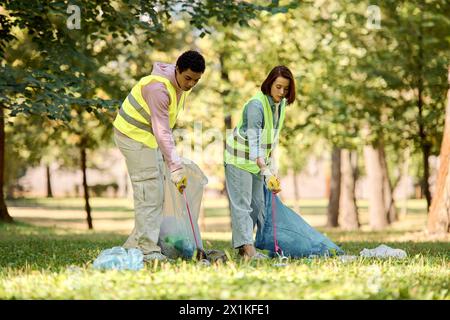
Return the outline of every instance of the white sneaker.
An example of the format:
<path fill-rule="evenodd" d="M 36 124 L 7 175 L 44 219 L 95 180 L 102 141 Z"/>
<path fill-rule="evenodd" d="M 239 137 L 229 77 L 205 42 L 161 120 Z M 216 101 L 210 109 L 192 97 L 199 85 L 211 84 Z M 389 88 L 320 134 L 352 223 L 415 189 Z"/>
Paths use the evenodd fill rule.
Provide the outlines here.
<path fill-rule="evenodd" d="M 257 252 L 252 256 L 245 255 L 243 256 L 238 256 L 242 259 L 247 261 L 258 260 L 266 260 L 270 258 L 266 255 L 262 253 L 258 252 Z"/>
<path fill-rule="evenodd" d="M 154 252 L 144 255 L 144 261 L 152 261 L 154 260 L 167 261 L 169 260 L 168 257 L 164 255 L 159 252 Z"/>
<path fill-rule="evenodd" d="M 266 255 L 262 253 L 258 252 L 253 256 L 252 255 L 251 260 L 265 260 L 270 258 Z"/>

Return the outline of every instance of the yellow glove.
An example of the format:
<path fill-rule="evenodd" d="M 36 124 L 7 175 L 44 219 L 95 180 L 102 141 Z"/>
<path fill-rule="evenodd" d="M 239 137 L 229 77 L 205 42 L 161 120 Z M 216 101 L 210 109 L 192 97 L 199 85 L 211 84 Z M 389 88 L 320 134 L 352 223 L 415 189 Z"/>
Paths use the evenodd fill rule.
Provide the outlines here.
<path fill-rule="evenodd" d="M 277 193 L 281 191 L 280 181 L 276 176 L 272 175 L 270 176 L 268 176 L 265 178 L 267 187 L 270 191 Z"/>
<path fill-rule="evenodd" d="M 266 183 L 269 190 L 272 191 L 280 190 L 280 182 L 278 178 L 273 175 L 270 176 L 266 178 Z"/>
<path fill-rule="evenodd" d="M 187 185 L 187 178 L 185 172 L 183 168 L 181 168 L 171 173 L 171 181 L 173 182 L 180 193 L 184 193 L 183 192 Z"/>
<path fill-rule="evenodd" d="M 264 177 L 264 179 L 268 189 L 273 192 L 277 193 L 281 191 L 280 181 L 266 166 L 261 172 L 261 173 Z"/>

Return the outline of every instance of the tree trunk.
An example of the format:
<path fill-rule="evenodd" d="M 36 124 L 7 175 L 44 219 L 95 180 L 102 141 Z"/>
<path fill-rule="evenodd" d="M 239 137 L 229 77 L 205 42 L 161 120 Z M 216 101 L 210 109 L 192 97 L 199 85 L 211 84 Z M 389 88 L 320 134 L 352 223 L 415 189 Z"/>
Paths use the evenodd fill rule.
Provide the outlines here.
<path fill-rule="evenodd" d="M 423 81 L 423 77 L 422 73 L 424 60 L 423 55 L 423 38 L 422 23 L 419 26 L 419 62 L 418 66 L 419 70 L 418 74 L 417 89 L 418 94 L 417 105 L 419 114 L 418 117 L 419 133 L 420 143 L 422 151 L 423 171 L 423 175 L 421 184 L 423 195 L 424 193 L 427 203 L 427 210 L 429 210 L 432 201 L 429 183 L 429 162 L 428 160 L 431 154 L 431 148 L 432 146 L 428 140 L 427 142 L 427 135 L 425 127 L 425 120 L 423 116 L 423 92 L 424 88 Z"/>
<path fill-rule="evenodd" d="M 12 223 L 13 221 L 12 217 L 9 214 L 6 204 L 4 194 L 4 174 L 5 164 L 4 160 L 5 148 L 5 123 L 4 106 L 0 103 L 0 190 L 1 194 L 0 201 L 0 222 Z"/>
<path fill-rule="evenodd" d="M 391 182 L 389 178 L 389 173 L 385 153 L 384 143 L 381 141 L 378 147 L 379 151 L 380 161 L 383 177 L 383 194 L 385 211 L 387 216 L 388 223 L 394 222 L 398 220 L 397 212 L 393 195 L 393 190 Z"/>
<path fill-rule="evenodd" d="M 6 199 L 11 200 L 9 199 L 14 199 L 15 197 L 15 192 L 16 186 L 14 184 L 10 184 L 5 188 L 7 189 L 6 192 Z"/>
<path fill-rule="evenodd" d="M 364 153 L 367 175 L 369 182 L 369 224 L 372 230 L 380 230 L 385 228 L 388 224 L 387 216 L 385 209 L 383 193 L 383 178 L 382 167 L 380 161 L 379 149 L 367 144 L 364 148 Z"/>
<path fill-rule="evenodd" d="M 51 178 L 50 165 L 46 165 L 46 171 L 47 189 L 47 198 L 52 198 L 53 196 L 52 191 Z"/>
<path fill-rule="evenodd" d="M 124 197 L 128 197 L 128 188 L 129 190 L 128 185 L 129 181 L 128 174 L 126 171 L 124 174 L 124 181 L 125 179 L 124 188 Z"/>
<path fill-rule="evenodd" d="M 332 151 L 331 166 L 331 171 L 330 194 L 327 215 L 327 227 L 338 227 L 339 205 L 340 194 L 341 176 L 341 149 L 334 146 Z"/>
<path fill-rule="evenodd" d="M 355 174 L 354 169 L 352 165 L 352 158 L 356 158 L 356 153 L 343 148 L 341 155 L 341 176 L 340 213 L 340 226 L 345 230 L 357 230 L 360 226 L 358 218 L 358 211 L 356 203 L 355 190 Z"/>
<path fill-rule="evenodd" d="M 92 219 L 91 214 L 91 208 L 89 202 L 89 194 L 87 182 L 86 165 L 86 147 L 85 138 L 82 138 L 81 145 L 80 144 L 81 160 L 81 167 L 83 178 L 83 185 L 85 204 L 85 211 L 86 209 L 88 227 L 90 230 L 93 229 Z"/>
<path fill-rule="evenodd" d="M 401 178 L 407 178 L 408 176 L 409 169 L 410 155 L 410 150 L 407 148 L 404 152 L 404 159 L 402 169 L 402 173 Z M 407 214 L 408 210 L 408 192 L 407 194 L 408 187 L 406 183 L 404 183 L 403 192 L 403 199 L 404 201 L 403 206 L 401 211 L 401 215 L 404 216 Z"/>
<path fill-rule="evenodd" d="M 436 191 L 430 209 L 428 219 L 428 232 L 435 234 L 446 234 L 450 233 L 450 88 L 447 93 L 447 101 L 444 132 L 440 153 L 440 163 L 436 187 Z M 448 75 L 448 81 L 450 85 L 450 68 L 449 66 Z"/>
<path fill-rule="evenodd" d="M 427 203 L 427 211 L 430 208 L 432 199 L 430 190 L 429 181 L 430 174 L 429 163 L 429 158 L 431 154 L 431 145 L 427 143 L 423 143 L 421 147 L 423 156 L 422 159 L 424 167 L 423 172 L 423 177 L 421 183 L 422 194 L 425 196 Z"/>

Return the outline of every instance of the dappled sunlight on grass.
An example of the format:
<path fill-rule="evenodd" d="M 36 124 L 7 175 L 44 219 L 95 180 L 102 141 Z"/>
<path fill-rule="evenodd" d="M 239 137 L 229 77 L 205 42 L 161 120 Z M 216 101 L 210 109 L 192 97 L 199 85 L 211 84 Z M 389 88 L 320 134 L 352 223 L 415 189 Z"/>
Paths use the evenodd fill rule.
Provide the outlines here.
<path fill-rule="evenodd" d="M 223 264 L 214 264 L 208 267 L 193 261 L 178 260 L 167 263 L 147 263 L 142 271 L 99 271 L 92 268 L 92 262 L 102 250 L 123 244 L 134 224 L 132 211 L 112 210 L 97 210 L 99 206 L 125 206 L 122 202 L 113 203 L 99 199 L 93 206 L 94 230 L 87 230 L 84 211 L 80 209 L 62 209 L 63 206 L 81 206 L 76 201 L 59 204 L 61 208 L 48 210 L 52 203 L 44 201 L 44 206 L 35 201 L 36 207 L 18 206 L 9 208 L 18 224 L 0 224 L 0 299 L 450 299 L 449 289 L 450 269 L 450 242 L 445 239 L 432 239 L 424 231 L 426 214 L 408 214 L 382 231 L 370 231 L 367 224 L 367 212 L 361 210 L 362 229 L 357 231 L 344 231 L 340 229 L 323 227 L 327 217 L 319 214 L 302 214 L 303 218 L 339 245 L 347 255 L 355 255 L 355 259 L 346 261 L 339 257 L 290 259 L 285 267 L 277 266 L 278 259 L 263 261 L 243 261 L 237 257 L 237 252 L 231 246 L 230 219 L 225 208 L 216 207 L 206 208 L 206 218 L 198 223 L 204 226 L 202 237 L 204 249 L 216 249 L 225 251 L 230 260 Z M 373 248 L 381 244 L 405 250 L 408 256 L 404 259 L 381 259 L 360 257 L 359 252 L 365 248 Z M 324 204 L 310 203 L 314 211 L 325 211 Z"/>
<path fill-rule="evenodd" d="M 448 247 L 438 243 L 402 243 L 401 247 L 410 254 L 405 260 L 390 259 L 376 259 L 360 257 L 347 263 L 339 257 L 289 260 L 285 267 L 276 267 L 277 260 L 247 262 L 236 258 L 236 253 L 230 251 L 228 239 L 212 241 L 212 237 L 222 237 L 215 234 L 205 235 L 205 247 L 227 250 L 231 258 L 228 262 L 205 267 L 194 261 L 177 260 L 173 262 L 162 263 L 158 262 L 147 263 L 142 271 L 98 271 L 92 268 L 92 262 L 102 249 L 118 245 L 123 241 L 122 237 L 108 233 L 76 235 L 47 235 L 40 228 L 21 225 L 2 227 L 0 277 L 0 298 L 5 299 L 400 299 L 449 299 L 449 282 L 450 276 Z M 358 250 L 371 244 L 367 242 L 344 242 L 342 247 L 351 254 L 357 254 Z M 26 238 L 21 236 L 26 229 L 37 229 Z M 388 243 L 396 248 L 400 243 Z"/>

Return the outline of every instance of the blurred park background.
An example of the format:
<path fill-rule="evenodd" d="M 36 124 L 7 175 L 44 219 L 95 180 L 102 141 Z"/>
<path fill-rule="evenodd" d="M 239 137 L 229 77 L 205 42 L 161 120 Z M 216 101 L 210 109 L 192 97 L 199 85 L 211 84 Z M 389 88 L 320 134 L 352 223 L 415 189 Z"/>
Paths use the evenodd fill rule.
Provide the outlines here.
<path fill-rule="evenodd" d="M 244 102 L 256 91 L 272 67 L 283 63 L 292 70 L 297 82 L 297 102 L 289 107 L 277 154 L 282 184 L 281 198 L 300 212 L 320 216 L 319 224 L 355 231 L 366 225 L 371 230 L 382 230 L 412 214 L 422 214 L 424 229 L 428 221 L 432 232 L 448 233 L 448 204 L 431 215 L 430 207 L 438 189 L 439 168 L 449 164 L 439 156 L 443 140 L 450 47 L 450 4 L 446 1 L 258 1 L 179 1 L 169 0 L 147 1 L 18 1 L 1 1 L 1 106 L 2 188 L 5 200 L 1 207 L 1 220 L 22 219 L 33 221 L 50 213 L 58 220 L 68 209 L 75 210 L 70 219 L 87 219 L 90 228 L 101 227 L 100 218 L 105 210 L 95 206 L 104 203 L 107 207 L 118 206 L 111 213 L 112 220 L 132 209 L 132 194 L 124 160 L 112 140 L 112 122 L 121 102 L 138 79 L 151 73 L 153 62 L 160 61 L 172 63 L 186 49 L 198 50 L 206 57 L 207 69 L 180 116 L 174 134 L 180 154 L 195 161 L 207 175 L 209 182 L 205 190 L 202 223 L 209 217 L 229 217 L 222 160 L 225 131 L 236 126 Z M 448 203 L 448 180 L 440 203 Z"/>
<path fill-rule="evenodd" d="M 450 132 L 449 74 L 450 58 L 450 2 L 446 0 L 380 1 L 327 0 L 195 1 L 167 0 L 58 1 L 0 0 L 0 191 L 0 298 L 28 298 L 211 298 L 215 299 L 242 298 L 288 299 L 293 298 L 449 298 Z M 134 219 L 131 187 L 123 158 L 112 140 L 112 122 L 124 97 L 140 78 L 151 73 L 154 61 L 173 63 L 187 48 L 201 51 L 208 66 L 178 119 L 174 134 L 180 154 L 195 161 L 208 177 L 199 222 L 206 248 L 231 249 L 230 211 L 224 183 L 223 152 L 225 131 L 236 126 L 244 102 L 253 95 L 274 65 L 288 65 L 296 79 L 297 101 L 287 108 L 285 124 L 276 153 L 282 185 L 281 199 L 313 226 L 324 232 L 348 253 L 357 255 L 362 248 L 384 243 L 407 250 L 409 258 L 404 261 L 360 261 L 342 266 L 334 260 L 321 262 L 299 261 L 282 270 L 268 265 L 259 271 L 241 265 L 252 280 L 245 281 L 233 261 L 216 275 L 213 269 L 199 273 L 196 266 L 180 262 L 174 265 L 147 267 L 160 278 L 137 273 L 132 280 L 125 274 L 96 274 L 87 267 L 102 249 L 122 244 L 133 227 Z M 81 278 L 66 270 L 71 264 L 84 268 Z M 183 286 L 183 280 L 191 278 L 203 286 Z M 142 285 L 159 281 L 158 290 Z M 107 287 L 112 279 L 116 287 Z"/>

